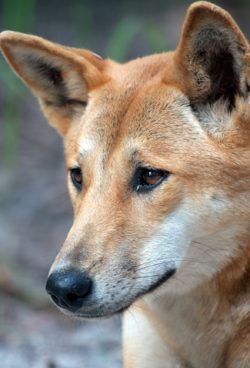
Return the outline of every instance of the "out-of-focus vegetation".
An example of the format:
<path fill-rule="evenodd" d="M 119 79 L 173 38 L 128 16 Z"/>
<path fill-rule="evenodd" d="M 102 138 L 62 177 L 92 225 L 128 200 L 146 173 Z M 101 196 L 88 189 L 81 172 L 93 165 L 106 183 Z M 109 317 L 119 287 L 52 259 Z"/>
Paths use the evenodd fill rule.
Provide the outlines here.
<path fill-rule="evenodd" d="M 3 109 L 2 113 L 3 117 L 2 132 L 3 137 L 2 142 L 2 157 L 5 163 L 12 163 L 17 152 L 19 129 L 19 120 L 20 112 L 25 93 L 24 94 L 24 89 L 8 66 L 0 59 L 0 72 L 1 84 L 6 86 L 4 88 L 5 93 L 3 95 Z M 2 21 L 3 29 L 21 30 L 28 33 L 32 31 L 32 26 L 34 18 L 35 6 L 36 0 L 26 0 L 22 1 L 16 0 L 2 0 Z"/>
<path fill-rule="evenodd" d="M 161 13 L 172 7 L 186 6 L 192 1 L 182 0 L 143 0 L 110 0 L 106 2 L 99 0 L 53 0 L 49 1 L 33 0 L 0 0 L 0 24 L 2 29 L 9 29 L 21 32 L 32 33 L 40 33 L 36 30 L 51 28 L 51 23 L 55 27 L 63 17 L 66 28 L 63 33 L 69 32 L 73 35 L 75 46 L 82 46 L 97 51 L 101 50 L 104 55 L 119 61 L 125 61 L 130 55 L 130 50 L 134 43 L 145 43 L 147 52 L 160 52 L 168 49 L 169 43 L 159 20 Z M 2 143 L 0 160 L 8 164 L 14 164 L 18 153 L 19 120 L 23 102 L 27 96 L 27 91 L 18 80 L 1 57 L 0 62 L 0 81 L 5 93 L 0 94 L 1 112 L 2 118 L 1 129 Z M 250 7 L 250 0 L 227 0 L 226 6 L 235 5 L 242 7 Z M 64 42 L 63 34 L 61 38 L 55 41 Z M 47 30 L 48 37 L 54 32 Z M 223 5 L 220 1 L 216 1 L 219 5 Z"/>

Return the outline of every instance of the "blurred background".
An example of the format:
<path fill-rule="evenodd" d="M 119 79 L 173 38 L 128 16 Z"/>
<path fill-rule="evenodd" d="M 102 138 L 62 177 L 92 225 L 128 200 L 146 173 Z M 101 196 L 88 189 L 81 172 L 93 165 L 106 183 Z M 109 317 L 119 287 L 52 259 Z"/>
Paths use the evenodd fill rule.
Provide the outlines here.
<path fill-rule="evenodd" d="M 0 368 L 121 368 L 120 319 L 92 322 L 75 322 L 61 315 L 51 304 L 44 290 L 48 270 L 71 225 L 72 219 L 72 212 L 67 193 L 62 142 L 53 129 L 48 126 L 39 110 L 36 100 L 9 69 L 4 60 L 0 57 Z M 0 0 L 0 31 L 6 29 L 35 34 L 66 45 L 91 49 L 104 57 L 110 57 L 122 62 L 131 58 L 172 49 L 176 46 L 187 6 L 192 2 L 183 0 L 107 0 Z M 250 37 L 250 0 L 228 0 L 215 3 L 229 10 L 247 36 Z"/>

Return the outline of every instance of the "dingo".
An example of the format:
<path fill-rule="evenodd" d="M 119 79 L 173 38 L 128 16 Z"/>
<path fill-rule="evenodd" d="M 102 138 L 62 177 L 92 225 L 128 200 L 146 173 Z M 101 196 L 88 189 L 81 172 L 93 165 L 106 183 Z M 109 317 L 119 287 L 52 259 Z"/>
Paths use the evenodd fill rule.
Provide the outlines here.
<path fill-rule="evenodd" d="M 1 34 L 1 49 L 7 60 L 15 71 L 37 96 L 44 114 L 64 138 L 69 190 L 76 218 L 67 238 L 51 269 L 46 288 L 53 300 L 67 314 L 84 318 L 105 317 L 130 309 L 124 315 L 124 367 L 129 368 L 223 368 L 250 368 L 250 111 L 249 104 L 250 82 L 250 51 L 248 42 L 230 15 L 219 7 L 206 2 L 197 2 L 189 7 L 177 51 L 140 58 L 122 65 L 110 60 L 104 60 L 89 51 L 61 46 L 37 37 L 8 31 Z"/>

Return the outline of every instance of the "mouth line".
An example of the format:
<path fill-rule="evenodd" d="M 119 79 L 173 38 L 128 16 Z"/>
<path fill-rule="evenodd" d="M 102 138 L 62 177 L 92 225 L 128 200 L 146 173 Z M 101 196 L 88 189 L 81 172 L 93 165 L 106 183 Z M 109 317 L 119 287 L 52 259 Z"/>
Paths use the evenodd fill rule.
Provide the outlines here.
<path fill-rule="evenodd" d="M 142 291 L 136 295 L 131 302 L 121 308 L 120 309 L 109 312 L 110 311 L 98 313 L 91 313 L 87 314 L 81 313 L 76 313 L 72 316 L 79 318 L 91 319 L 92 318 L 106 318 L 123 313 L 124 312 L 139 298 L 147 294 L 152 292 L 163 284 L 176 273 L 176 269 L 174 268 L 169 270 L 152 285 L 147 289 Z"/>
<path fill-rule="evenodd" d="M 173 268 L 169 270 L 163 275 L 153 284 L 147 289 L 146 290 L 141 292 L 137 297 L 139 297 L 149 293 L 152 292 L 159 287 L 164 283 L 176 273 L 176 269 L 174 268 Z"/>

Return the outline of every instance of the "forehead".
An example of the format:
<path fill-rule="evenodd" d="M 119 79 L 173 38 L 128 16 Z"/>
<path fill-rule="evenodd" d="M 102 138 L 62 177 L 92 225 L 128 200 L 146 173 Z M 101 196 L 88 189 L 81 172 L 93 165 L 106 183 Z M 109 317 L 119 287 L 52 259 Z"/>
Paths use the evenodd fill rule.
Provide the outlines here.
<path fill-rule="evenodd" d="M 92 152 L 96 155 L 99 150 L 108 157 L 110 153 L 119 147 L 131 154 L 137 150 L 166 148 L 173 149 L 177 143 L 176 150 L 179 146 L 180 141 L 185 142 L 202 133 L 200 127 L 196 122 L 190 108 L 188 99 L 174 86 L 165 84 L 162 80 L 162 69 L 159 67 L 148 75 L 151 66 L 146 64 L 136 71 L 131 67 L 121 70 L 112 81 L 90 95 L 88 107 L 80 123 L 72 129 L 70 148 L 73 142 L 77 143 L 73 151 L 82 157 L 89 156 Z"/>

